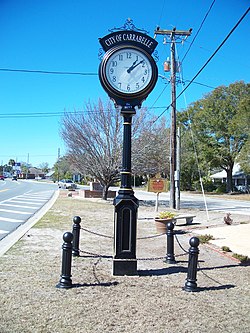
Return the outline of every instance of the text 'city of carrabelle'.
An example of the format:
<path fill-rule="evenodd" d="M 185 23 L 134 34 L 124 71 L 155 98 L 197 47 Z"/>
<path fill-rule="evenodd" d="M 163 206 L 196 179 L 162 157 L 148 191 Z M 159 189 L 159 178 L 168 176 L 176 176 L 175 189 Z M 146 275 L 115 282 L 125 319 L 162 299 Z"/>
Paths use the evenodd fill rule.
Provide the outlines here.
<path fill-rule="evenodd" d="M 108 47 L 109 47 L 117 43 L 122 42 L 130 41 L 140 43 L 144 45 L 150 49 L 152 47 L 153 43 L 153 41 L 141 35 L 138 35 L 134 33 L 120 33 L 122 34 L 117 34 L 110 37 L 104 41 L 107 46 Z"/>

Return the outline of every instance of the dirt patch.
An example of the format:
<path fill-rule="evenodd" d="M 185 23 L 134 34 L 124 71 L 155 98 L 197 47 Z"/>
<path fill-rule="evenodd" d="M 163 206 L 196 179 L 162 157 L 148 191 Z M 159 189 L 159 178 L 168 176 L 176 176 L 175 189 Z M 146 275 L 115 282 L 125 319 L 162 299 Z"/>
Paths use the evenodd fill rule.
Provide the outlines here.
<path fill-rule="evenodd" d="M 197 224 L 192 226 L 178 225 L 178 245 L 175 241 L 175 252 L 177 263 L 173 265 L 166 264 L 162 259 L 166 254 L 166 237 L 157 235 L 153 219 L 154 207 L 140 206 L 138 217 L 138 239 L 137 243 L 138 275 L 131 277 L 112 276 L 113 234 L 113 221 L 114 209 L 111 201 L 105 202 L 93 199 L 78 199 L 74 197 L 60 197 L 47 214 L 13 247 L 0 259 L 1 270 L 0 275 L 1 282 L 0 333 L 7 333 L 59 333 L 67 333 L 73 331 L 77 333 L 116 332 L 144 333 L 153 332 L 162 333 L 217 332 L 234 332 L 239 333 L 249 331 L 250 324 L 249 311 L 250 281 L 249 266 L 244 266 L 205 245 L 200 245 L 199 268 L 197 276 L 198 292 L 189 293 L 182 290 L 187 274 L 188 257 L 185 251 L 189 249 L 190 229 L 203 226 L 207 224 L 205 213 L 196 211 Z M 79 286 L 68 290 L 56 289 L 56 285 L 59 281 L 61 270 L 61 249 L 63 232 L 72 230 L 72 219 L 76 214 L 82 218 L 82 227 L 89 231 L 81 230 L 81 256 L 73 258 L 72 271 L 72 281 Z M 223 224 L 223 214 L 214 212 L 212 218 L 215 224 Z M 109 237 L 100 236 L 96 234 L 102 234 Z M 95 257 L 89 253 L 100 255 Z"/>

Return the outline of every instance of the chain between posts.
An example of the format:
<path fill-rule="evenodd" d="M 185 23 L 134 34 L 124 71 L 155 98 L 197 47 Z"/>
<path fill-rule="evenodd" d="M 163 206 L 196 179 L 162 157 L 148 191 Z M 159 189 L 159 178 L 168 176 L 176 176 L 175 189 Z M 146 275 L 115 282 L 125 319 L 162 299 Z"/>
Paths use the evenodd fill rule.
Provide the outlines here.
<path fill-rule="evenodd" d="M 184 252 L 185 254 L 189 254 L 189 251 L 185 250 L 181 244 L 180 243 L 178 239 L 176 234 L 174 234 L 175 236 L 175 238 L 179 246 Z"/>
<path fill-rule="evenodd" d="M 85 228 L 81 227 L 81 230 L 85 231 L 92 234 L 103 237 L 112 239 L 115 237 L 106 235 L 99 233 L 95 232 Z"/>
<path fill-rule="evenodd" d="M 96 254 L 96 253 L 80 250 L 81 253 L 85 253 L 85 254 L 89 255 L 94 258 L 99 258 L 112 259 L 113 257 L 114 256 L 108 255 Z M 165 256 L 160 256 L 162 257 L 142 258 L 136 258 L 136 260 L 141 261 L 150 261 L 163 260 L 167 257 Z M 181 254 L 175 256 L 177 257 L 182 256 L 187 254 L 185 253 L 186 254 Z M 135 259 L 126 259 L 126 261 L 133 260 Z"/>
<path fill-rule="evenodd" d="M 112 259 L 113 257 L 114 256 L 104 255 L 102 254 L 85 251 L 84 251 L 80 249 L 79 251 L 93 257 L 94 258 L 101 258 Z M 95 235 L 106 238 L 113 239 L 115 238 L 112 236 L 107 235 L 92 231 L 88 229 L 81 227 L 82 230 Z M 155 257 L 149 258 L 151 257 L 145 258 L 137 258 L 138 261 L 150 261 L 165 260 L 166 258 L 166 256 L 162 256 L 160 257 Z M 154 235 L 142 237 L 138 237 L 137 240 L 140 240 L 154 238 L 166 235 L 165 233 L 161 233 L 161 234 Z M 180 247 L 184 252 L 183 254 L 176 255 L 176 257 L 187 255 L 189 252 L 184 249 L 180 243 L 175 233 L 175 237 L 177 241 L 177 242 Z M 129 259 L 126 259 L 126 261 L 129 261 Z"/>
<path fill-rule="evenodd" d="M 113 236 L 109 236 L 104 234 L 98 233 L 85 228 L 81 227 L 81 230 L 85 231 L 92 234 L 102 237 L 113 239 L 115 238 Z M 161 237 L 159 236 L 165 235 L 165 233 L 161 233 L 161 234 L 154 235 L 142 237 L 138 237 L 137 240 L 147 239 L 152 238 Z"/>
<path fill-rule="evenodd" d="M 80 229 L 102 237 L 114 239 L 114 237 L 91 231 L 85 228 L 80 227 L 81 218 L 79 216 L 75 216 L 73 220 L 73 233 L 67 232 L 63 236 L 64 243 L 62 247 L 63 251 L 62 260 L 62 269 L 61 278 L 56 286 L 58 288 L 72 288 L 71 271 L 71 261 L 75 251 L 75 256 L 79 256 L 79 252 L 87 254 L 96 260 L 93 266 L 93 274 L 98 284 L 101 284 L 96 274 L 96 267 L 102 258 L 111 259 L 115 257 L 108 255 L 104 255 L 80 250 L 79 245 Z M 189 240 L 190 247 L 188 252 L 182 246 L 173 230 L 175 225 L 170 221 L 167 225 L 167 252 L 166 256 L 142 258 L 136 258 L 136 261 L 150 261 L 163 260 L 169 264 L 176 263 L 174 255 L 174 241 L 173 236 L 174 234 L 178 244 L 184 253 L 177 256 L 189 254 L 188 269 L 186 281 L 185 285 L 183 289 L 188 292 L 197 291 L 197 271 L 199 248 L 198 250 L 199 242 L 199 238 L 193 237 Z M 165 233 L 156 235 L 143 237 L 137 239 L 144 239 L 158 237 L 164 235 Z M 125 261 L 132 260 L 134 263 L 135 258 L 132 259 L 126 258 Z"/>

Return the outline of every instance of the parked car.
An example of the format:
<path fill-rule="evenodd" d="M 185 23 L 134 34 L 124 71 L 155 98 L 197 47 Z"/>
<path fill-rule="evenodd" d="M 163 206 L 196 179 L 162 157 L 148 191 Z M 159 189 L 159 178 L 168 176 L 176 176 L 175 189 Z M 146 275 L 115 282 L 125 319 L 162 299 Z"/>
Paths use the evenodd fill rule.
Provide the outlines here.
<path fill-rule="evenodd" d="M 64 189 L 73 189 L 73 190 L 77 188 L 77 186 L 72 180 L 68 179 L 63 179 L 58 182 L 58 187 Z"/>
<path fill-rule="evenodd" d="M 247 186 L 243 185 L 239 185 L 235 187 L 237 188 L 237 190 L 242 193 L 249 193 L 250 189 L 248 185 Z"/>
<path fill-rule="evenodd" d="M 4 176 L 2 175 L 0 175 L 0 180 L 4 180 Z"/>

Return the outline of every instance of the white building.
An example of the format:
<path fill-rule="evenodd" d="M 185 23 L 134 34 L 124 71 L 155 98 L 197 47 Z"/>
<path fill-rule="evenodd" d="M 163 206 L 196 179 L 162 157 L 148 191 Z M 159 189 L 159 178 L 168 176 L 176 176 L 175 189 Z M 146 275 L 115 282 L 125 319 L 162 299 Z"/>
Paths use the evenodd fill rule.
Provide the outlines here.
<path fill-rule="evenodd" d="M 246 175 L 241 169 L 239 164 L 237 163 L 236 163 L 233 168 L 232 179 L 233 177 L 233 185 L 240 191 L 244 192 L 248 192 L 250 187 L 250 175 Z M 226 171 L 224 170 L 210 176 L 214 182 L 219 182 L 226 183 L 227 177 Z"/>

